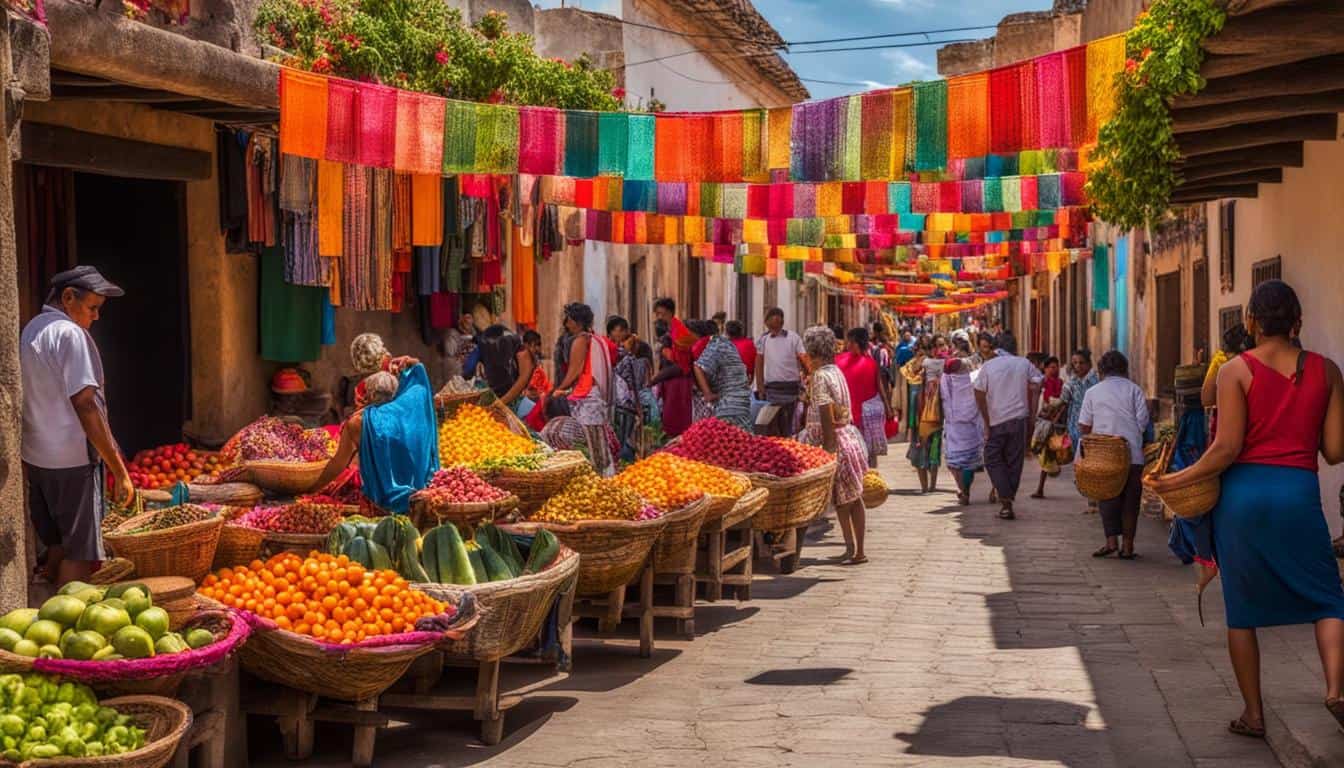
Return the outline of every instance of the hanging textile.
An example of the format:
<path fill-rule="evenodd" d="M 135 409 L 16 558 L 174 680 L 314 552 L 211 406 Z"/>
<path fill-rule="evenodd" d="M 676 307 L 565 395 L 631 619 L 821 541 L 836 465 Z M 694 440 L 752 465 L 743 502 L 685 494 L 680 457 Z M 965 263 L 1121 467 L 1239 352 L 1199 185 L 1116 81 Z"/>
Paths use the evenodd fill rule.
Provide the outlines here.
<path fill-rule="evenodd" d="M 396 173 L 393 182 L 394 186 L 393 197 L 393 232 L 392 236 L 394 253 L 407 254 L 412 246 L 411 230 L 412 208 L 411 175 L 402 173 Z M 409 272 L 409 266 L 405 266 L 397 270 L 401 272 Z"/>
<path fill-rule="evenodd" d="M 1064 87 L 1067 93 L 1066 100 L 1069 126 L 1067 140 L 1063 146 L 1078 147 L 1087 142 L 1087 93 L 1086 46 L 1077 46 L 1063 52 L 1064 64 Z"/>
<path fill-rule="evenodd" d="M 765 151 L 766 111 L 757 109 L 741 112 L 742 126 L 741 133 L 742 139 L 741 152 L 742 174 L 743 180 L 755 181 L 764 180 L 768 174 Z"/>
<path fill-rule="evenodd" d="M 443 174 L 468 173 L 474 172 L 476 165 L 477 133 L 477 112 L 475 104 L 450 100 L 445 102 L 444 135 L 442 170 Z"/>
<path fill-rule="evenodd" d="M 1092 278 L 1093 286 L 1092 309 L 1098 311 L 1110 309 L 1110 291 L 1112 280 L 1110 273 L 1108 247 L 1105 243 L 1094 246 L 1092 257 Z"/>
<path fill-rule="evenodd" d="M 279 194 L 278 205 L 281 210 L 298 213 L 310 213 L 314 208 L 316 185 L 317 161 L 310 159 L 292 155 L 281 155 Z"/>
<path fill-rule="evenodd" d="M 1113 117 L 1117 104 L 1115 84 L 1116 77 L 1124 70 L 1126 56 L 1124 32 L 1090 42 L 1086 47 L 1086 92 L 1087 116 L 1086 141 L 1091 144 L 1097 140 L 1100 128 Z"/>
<path fill-rule="evenodd" d="M 727 182 L 740 181 L 743 176 L 743 134 L 744 126 L 742 113 L 732 112 L 712 116 L 709 120 L 711 135 L 707 173 L 708 179 Z"/>
<path fill-rule="evenodd" d="M 655 141 L 656 121 L 654 115 L 628 115 L 627 136 L 628 153 L 624 175 L 625 179 L 650 180 L 655 179 Z"/>
<path fill-rule="evenodd" d="M 284 363 L 299 363 L 316 361 L 321 353 L 321 335 L 326 291 L 321 288 L 290 285 L 284 281 L 284 257 L 279 248 L 267 247 L 261 250 L 259 257 L 259 317 L 258 326 L 261 357 L 265 360 Z"/>
<path fill-rule="evenodd" d="M 691 115 L 680 118 L 682 124 L 682 135 L 684 144 L 678 148 L 681 155 L 681 167 L 685 179 L 712 179 L 710 172 L 711 164 L 714 116 L 706 115 Z"/>
<path fill-rule="evenodd" d="M 393 310 L 392 286 L 394 265 L 393 229 L 394 173 L 391 169 L 370 169 L 370 193 L 371 207 L 370 256 L 371 308 L 379 310 Z"/>
<path fill-rule="evenodd" d="M 628 122 L 626 113 L 615 112 L 598 114 L 598 174 L 617 176 L 624 174 L 628 152 Z"/>
<path fill-rule="evenodd" d="M 217 130 L 217 171 L 219 178 L 219 221 L 220 231 L 225 237 L 228 251 L 245 250 L 248 228 L 248 211 L 246 159 L 247 136 L 245 132 L 224 128 Z"/>
<path fill-rule="evenodd" d="M 441 173 L 444 145 L 444 119 L 446 107 L 444 99 L 417 92 L 397 90 L 394 166 L 399 170 L 423 174 L 437 174 Z"/>
<path fill-rule="evenodd" d="M 841 178 L 848 181 L 856 181 L 862 178 L 861 168 L 862 152 L 862 95 L 851 95 L 845 101 L 845 126 L 840 152 L 842 159 Z"/>
<path fill-rule="evenodd" d="M 845 179 L 844 155 L 845 143 L 847 136 L 847 122 L 849 113 L 847 96 L 822 102 L 821 161 L 823 169 L 821 178 L 838 181 Z"/>
<path fill-rule="evenodd" d="M 280 71 L 279 90 L 280 112 L 280 140 L 282 153 L 317 159 L 325 157 L 328 113 L 328 78 L 286 68 Z"/>
<path fill-rule="evenodd" d="M 372 223 L 371 174 L 374 169 L 360 166 L 344 166 L 343 229 L 344 251 L 342 269 L 342 295 L 345 306 L 357 310 L 375 309 L 372 285 Z"/>
<path fill-rule="evenodd" d="M 512 251 L 510 255 L 511 263 L 510 285 L 511 293 L 511 306 L 514 323 L 520 325 L 533 325 L 537 322 L 535 289 L 536 267 L 535 246 L 523 244 L 522 231 L 517 227 L 510 227 L 513 240 Z"/>
<path fill-rule="evenodd" d="M 1068 110 L 1070 103 L 1066 85 L 1064 52 L 1057 52 L 1035 59 L 1035 73 L 1037 96 L 1039 146 L 1045 148 L 1068 146 L 1071 126 Z"/>
<path fill-rule="evenodd" d="M 598 175 L 598 116 L 595 112 L 572 110 L 564 111 L 565 126 L 564 175 L 573 177 L 588 178 Z"/>
<path fill-rule="evenodd" d="M 892 92 L 892 133 L 891 168 L 889 178 L 895 180 L 904 179 L 906 171 L 913 161 L 911 154 L 913 148 L 909 140 L 912 118 L 913 92 L 911 88 L 901 88 Z"/>
<path fill-rule="evenodd" d="M 414 174 L 411 178 L 411 242 L 413 246 L 440 246 L 444 240 L 443 221 L 443 197 L 442 178 L 437 174 Z"/>
<path fill-rule="evenodd" d="M 791 149 L 790 145 L 792 128 L 793 107 L 788 107 L 770 109 L 767 113 L 766 120 L 767 146 L 766 153 L 767 170 L 782 169 L 788 169 L 791 165 Z"/>
<path fill-rule="evenodd" d="M 377 167 L 393 167 L 395 158 L 397 116 L 397 90 L 388 87 L 361 82 L 356 92 L 356 107 L 358 111 L 356 145 L 357 163 Z"/>
<path fill-rule="evenodd" d="M 356 106 L 356 84 L 350 81 L 331 79 L 328 83 L 328 107 L 326 133 L 325 159 L 345 163 L 357 163 L 358 112 Z"/>
<path fill-rule="evenodd" d="M 989 77 L 987 73 L 977 73 L 951 78 L 947 81 L 948 121 L 948 156 L 954 158 L 967 158 L 978 157 L 988 154 L 990 146 Z"/>
<path fill-rule="evenodd" d="M 947 82 L 940 80 L 914 84 L 913 96 L 915 144 L 913 169 L 917 171 L 939 170 L 947 165 Z"/>
<path fill-rule="evenodd" d="M 535 107 L 524 107 L 519 109 L 519 173 L 557 175 L 562 169 L 561 152 L 564 142 L 562 121 L 563 113 L 555 109 Z"/>
<path fill-rule="evenodd" d="M 475 151 L 476 173 L 512 174 L 518 171 L 519 115 L 517 108 L 506 105 L 476 104 L 476 144 Z"/>
<path fill-rule="evenodd" d="M 894 115 L 894 93 L 890 91 L 877 91 L 862 94 L 861 121 L 861 178 L 866 179 L 886 179 L 890 177 L 892 166 Z M 903 126 L 900 133 L 904 136 Z"/>
<path fill-rule="evenodd" d="M 344 207 L 343 199 L 345 182 L 344 177 L 344 167 L 339 163 L 322 160 L 317 160 L 317 202 L 318 248 L 319 255 L 339 259 L 343 254 L 343 239 L 342 218 Z M 335 298 L 332 303 L 338 303 Z"/>
<path fill-rule="evenodd" d="M 245 155 L 245 175 L 248 208 L 247 219 L 249 242 L 271 246 L 276 244 L 276 213 L 274 155 L 271 138 L 253 133 L 249 139 Z"/>
<path fill-rule="evenodd" d="M 660 114 L 655 116 L 654 169 L 656 178 L 660 180 L 673 181 L 687 180 L 685 169 L 686 146 L 685 127 L 683 120 L 677 116 Z"/>
<path fill-rule="evenodd" d="M 989 74 L 990 151 L 996 153 L 1018 152 L 1022 147 L 1022 130 L 1020 65 L 1014 65 L 991 70 Z"/>
<path fill-rule="evenodd" d="M 1019 113 L 1021 120 L 1021 140 L 1019 149 L 1036 149 L 1041 147 L 1040 133 L 1039 95 L 1036 81 L 1037 68 L 1033 59 L 1015 65 L 1019 73 Z"/>

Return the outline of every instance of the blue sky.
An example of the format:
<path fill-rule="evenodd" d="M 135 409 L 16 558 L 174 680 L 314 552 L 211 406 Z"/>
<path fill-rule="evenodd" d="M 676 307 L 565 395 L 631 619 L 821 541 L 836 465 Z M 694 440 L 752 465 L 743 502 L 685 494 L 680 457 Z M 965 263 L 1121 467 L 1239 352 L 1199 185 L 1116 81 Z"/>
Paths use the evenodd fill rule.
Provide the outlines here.
<path fill-rule="evenodd" d="M 1005 14 L 1050 8 L 1051 0 L 974 0 L 965 3 L 948 0 L 755 0 L 755 5 L 786 40 L 809 40 L 996 24 Z M 919 47 L 813 54 L 785 54 L 814 97 L 827 97 L 936 77 L 936 45 Z M 620 13 L 621 0 L 566 0 L 566 4 L 616 15 Z M 808 47 L 838 47 L 917 42 L 909 37 Z M 940 35 L 934 39 L 990 36 L 992 29 Z M 561 0 L 533 0 L 543 7 L 557 7 Z M 837 81 L 843 85 L 821 83 L 814 80 Z"/>

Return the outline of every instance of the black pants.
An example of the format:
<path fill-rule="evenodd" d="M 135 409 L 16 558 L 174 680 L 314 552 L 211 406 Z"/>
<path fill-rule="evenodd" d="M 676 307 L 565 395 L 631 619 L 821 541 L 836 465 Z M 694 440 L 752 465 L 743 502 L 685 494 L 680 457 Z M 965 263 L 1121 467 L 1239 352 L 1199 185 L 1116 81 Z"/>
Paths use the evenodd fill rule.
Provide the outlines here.
<path fill-rule="evenodd" d="M 1132 544 L 1136 532 L 1141 503 L 1142 486 L 1141 484 L 1143 465 L 1137 464 L 1131 466 L 1123 492 L 1117 497 L 1099 502 L 1099 511 L 1106 537 L 1122 536 Z"/>
<path fill-rule="evenodd" d="M 1000 501 L 1005 502 L 1013 502 L 1020 484 L 1026 451 L 1029 419 L 1023 417 L 991 426 L 985 447 L 984 456 L 985 467 Z"/>

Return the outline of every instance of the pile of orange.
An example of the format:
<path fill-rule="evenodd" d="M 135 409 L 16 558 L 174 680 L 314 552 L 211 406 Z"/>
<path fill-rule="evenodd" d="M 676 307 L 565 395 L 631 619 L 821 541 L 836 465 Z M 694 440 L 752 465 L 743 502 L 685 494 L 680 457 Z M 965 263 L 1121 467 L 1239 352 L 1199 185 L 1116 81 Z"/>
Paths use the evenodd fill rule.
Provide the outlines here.
<path fill-rule="evenodd" d="M 529 438 L 517 435 L 495 419 L 485 408 L 468 403 L 459 406 L 453 417 L 444 421 L 439 428 L 439 441 L 440 461 L 443 466 L 466 465 L 475 465 L 487 460 L 509 458 L 536 453 L 539 446 Z"/>
<path fill-rule="evenodd" d="M 199 590 L 201 595 L 272 620 L 281 628 L 331 643 L 356 643 L 375 636 L 411 631 L 419 618 L 444 613 L 444 604 L 410 588 L 408 582 L 391 570 L 369 570 L 346 557 L 313 552 L 306 558 L 293 553 L 281 553 L 264 562 L 256 560 L 245 566 L 223 569 L 206 577 Z"/>
<path fill-rule="evenodd" d="M 726 470 L 661 451 L 631 465 L 614 478 L 614 482 L 632 489 L 649 502 L 664 510 L 673 510 L 684 506 L 705 494 L 720 496 L 739 496 L 749 488 L 741 480 Z"/>

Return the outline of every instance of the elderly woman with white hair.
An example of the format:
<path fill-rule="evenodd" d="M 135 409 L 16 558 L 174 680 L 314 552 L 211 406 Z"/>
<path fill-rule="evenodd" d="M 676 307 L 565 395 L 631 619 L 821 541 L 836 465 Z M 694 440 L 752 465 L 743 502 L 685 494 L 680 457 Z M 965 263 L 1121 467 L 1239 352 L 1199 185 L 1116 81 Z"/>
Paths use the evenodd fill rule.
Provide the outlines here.
<path fill-rule="evenodd" d="M 811 444 L 819 445 L 836 456 L 837 466 L 832 493 L 832 500 L 846 545 L 846 554 L 841 563 L 847 565 L 858 565 L 867 562 L 864 547 L 866 516 L 862 501 L 863 477 L 867 469 L 867 453 L 862 435 L 852 423 L 852 412 L 849 389 L 843 374 L 835 364 L 836 340 L 834 333 L 830 328 L 821 325 L 808 328 L 803 337 L 803 348 L 809 359 L 808 400 L 805 427 L 799 438 Z"/>
<path fill-rule="evenodd" d="M 419 363 L 417 358 L 406 356 L 393 357 L 387 350 L 380 336 L 373 333 L 362 333 L 355 337 L 350 348 L 352 363 L 357 373 L 367 376 L 381 371 L 392 374 L 394 384 L 401 371 Z M 368 377 L 355 386 L 355 405 L 358 409 L 367 403 L 367 387 Z"/>
<path fill-rule="evenodd" d="M 390 401 L 396 396 L 399 384 L 397 376 L 385 371 L 378 371 L 361 380 L 356 390 L 364 401 L 357 406 L 357 410 L 342 424 L 337 450 L 327 464 L 314 487 L 324 488 L 350 465 L 359 450 L 362 437 L 364 412 L 367 407 L 376 406 Z"/>

